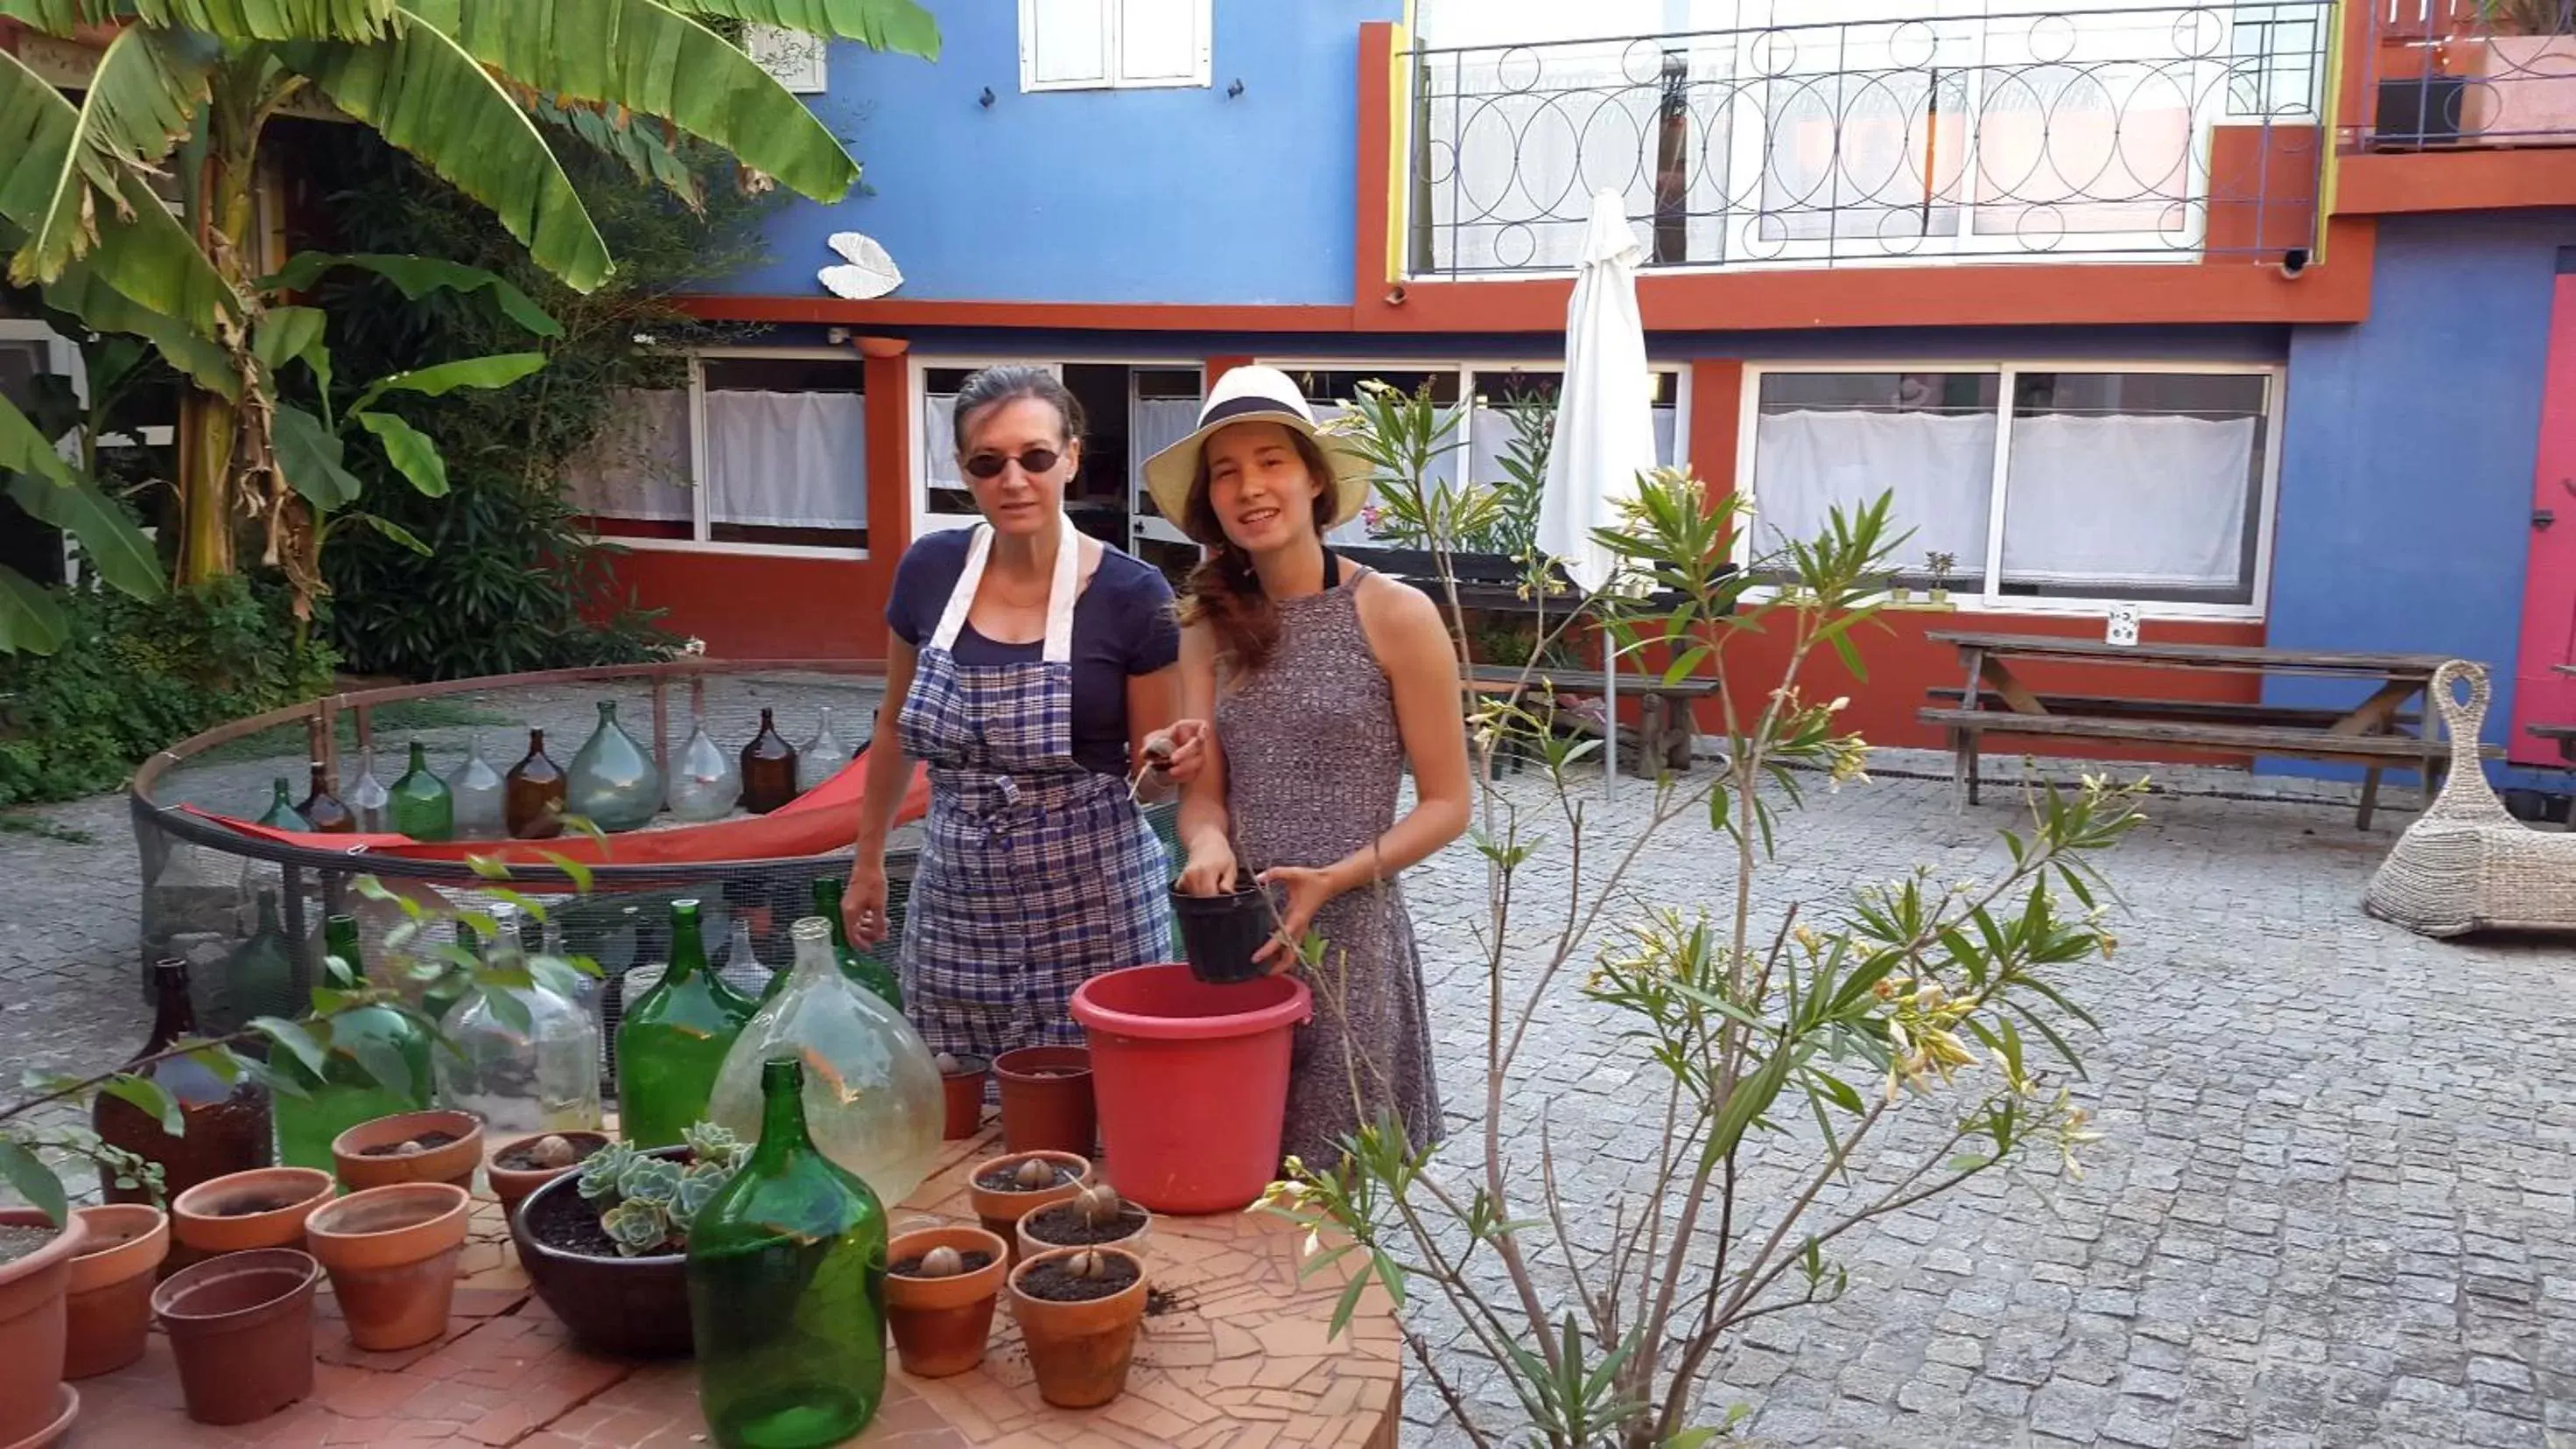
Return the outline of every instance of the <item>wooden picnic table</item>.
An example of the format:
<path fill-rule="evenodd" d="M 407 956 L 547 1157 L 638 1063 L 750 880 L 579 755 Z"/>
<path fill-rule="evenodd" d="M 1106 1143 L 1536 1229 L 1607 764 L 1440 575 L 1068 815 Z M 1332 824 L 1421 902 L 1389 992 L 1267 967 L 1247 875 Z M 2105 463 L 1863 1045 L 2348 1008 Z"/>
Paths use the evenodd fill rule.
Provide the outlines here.
<path fill-rule="evenodd" d="M 2174 643 L 2115 645 L 2096 639 L 1939 630 L 1926 637 L 1958 648 L 1966 679 L 1960 691 L 1933 690 L 1937 704 L 1920 710 L 1919 719 L 1949 732 L 1963 807 L 1977 799 L 1979 751 L 1985 734 L 2114 740 L 2256 756 L 2281 756 L 2361 765 L 2366 773 L 2355 824 L 2366 830 L 2375 809 L 2383 769 L 2415 768 L 2429 804 L 2447 759 L 2447 747 L 2421 726 L 2420 701 L 2447 655 L 2284 649 L 2256 646 Z M 2308 707 L 2159 697 L 2045 694 L 2033 689 L 2014 669 L 2015 661 L 2140 667 L 2192 672 L 2351 679 L 2372 686 L 2364 698 L 2349 707 Z"/>
<path fill-rule="evenodd" d="M 1640 700 L 1639 748 L 1649 775 L 1663 768 L 1685 770 L 1698 734 L 1691 703 L 1716 692 L 1716 679 L 1693 675 L 1669 681 L 1660 670 L 1622 669 L 1617 676 L 1617 694 Z M 1530 695 L 1550 693 L 1603 697 L 1609 692 L 1610 676 L 1601 670 L 1507 663 L 1476 664 L 1466 682 L 1473 693 L 1504 696 L 1515 703 Z M 1605 717 L 1602 724 L 1603 736 L 1615 750 L 1615 721 Z M 1522 762 L 1517 751 L 1506 756 L 1507 767 L 1516 774 Z"/>

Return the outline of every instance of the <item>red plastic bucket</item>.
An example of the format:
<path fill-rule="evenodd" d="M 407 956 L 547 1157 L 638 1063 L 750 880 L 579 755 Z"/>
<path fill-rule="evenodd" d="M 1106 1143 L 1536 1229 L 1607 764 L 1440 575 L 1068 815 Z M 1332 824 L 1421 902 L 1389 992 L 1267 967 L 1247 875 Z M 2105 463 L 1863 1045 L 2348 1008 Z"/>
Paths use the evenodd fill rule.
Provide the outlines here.
<path fill-rule="evenodd" d="M 1076 990 L 1070 1012 L 1088 1031 L 1106 1176 L 1124 1196 L 1154 1211 L 1187 1215 L 1237 1210 L 1250 1204 L 1277 1174 L 1294 1028 L 1311 1017 L 1310 990 L 1293 976 L 1266 976 L 1250 983 L 1219 985 L 1198 981 L 1185 964 L 1130 968 L 1093 977 Z"/>

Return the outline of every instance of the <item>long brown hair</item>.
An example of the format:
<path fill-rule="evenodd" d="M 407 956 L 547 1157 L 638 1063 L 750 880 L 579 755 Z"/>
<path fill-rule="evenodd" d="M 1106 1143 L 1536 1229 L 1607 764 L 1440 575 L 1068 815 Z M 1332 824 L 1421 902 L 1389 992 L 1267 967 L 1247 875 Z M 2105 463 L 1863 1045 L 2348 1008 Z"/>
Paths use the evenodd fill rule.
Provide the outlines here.
<path fill-rule="evenodd" d="M 1189 575 L 1177 610 L 1183 626 L 1206 623 L 1214 633 L 1219 659 L 1229 672 L 1238 675 L 1256 671 L 1268 662 L 1278 643 L 1281 627 L 1276 603 L 1265 593 L 1249 554 L 1229 539 L 1211 501 L 1206 451 L 1202 447 L 1182 527 L 1213 550 Z M 1337 502 L 1333 468 L 1319 445 L 1305 433 L 1289 427 L 1288 434 L 1296 454 L 1318 487 L 1313 503 L 1313 516 L 1319 540 L 1330 527 Z"/>

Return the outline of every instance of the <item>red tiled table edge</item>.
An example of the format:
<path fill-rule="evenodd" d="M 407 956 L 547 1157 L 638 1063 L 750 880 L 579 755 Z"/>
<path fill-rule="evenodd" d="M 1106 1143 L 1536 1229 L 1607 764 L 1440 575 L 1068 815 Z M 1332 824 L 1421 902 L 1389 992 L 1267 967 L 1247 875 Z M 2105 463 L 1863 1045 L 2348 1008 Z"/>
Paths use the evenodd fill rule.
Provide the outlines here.
<path fill-rule="evenodd" d="M 1197 1449 L 1201 1446 L 1394 1446 L 1399 1423 L 1401 1334 L 1383 1290 L 1373 1286 L 1341 1337 L 1325 1332 L 1344 1279 L 1337 1267 L 1297 1283 L 1302 1236 L 1291 1224 L 1265 1214 L 1160 1219 L 1148 1265 L 1174 1305 L 1146 1322 L 1126 1395 L 1095 1411 L 1061 1411 L 1043 1404 L 1007 1309 L 999 1315 L 985 1366 L 948 1380 L 917 1380 L 890 1366 L 886 1402 L 859 1444 L 876 1449 Z M 187 1421 L 168 1344 L 156 1330 L 140 1364 L 79 1384 L 84 1408 L 69 1445 L 224 1449 L 439 1445 L 547 1449 L 698 1449 L 709 1441 L 696 1402 L 694 1365 L 598 1358 L 575 1347 L 519 1271 L 497 1203 L 479 1199 L 448 1334 L 438 1342 L 395 1355 L 354 1350 L 326 1290 L 319 1303 L 315 1394 L 284 1412 L 250 1425 L 221 1429 Z M 971 1221 L 964 1183 L 971 1164 L 1000 1150 L 992 1132 L 946 1145 L 932 1177 L 891 1216 L 898 1232 L 920 1215 Z"/>

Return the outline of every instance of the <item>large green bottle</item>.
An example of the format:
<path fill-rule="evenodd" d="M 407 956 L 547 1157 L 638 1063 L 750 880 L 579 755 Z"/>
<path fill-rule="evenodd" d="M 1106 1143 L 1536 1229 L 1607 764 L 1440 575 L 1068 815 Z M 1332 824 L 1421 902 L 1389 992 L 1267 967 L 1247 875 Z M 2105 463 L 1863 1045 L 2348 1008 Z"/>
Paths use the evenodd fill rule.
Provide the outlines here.
<path fill-rule="evenodd" d="M 815 913 L 829 924 L 835 957 L 843 974 L 900 1013 L 904 1007 L 897 974 L 875 955 L 856 951 L 848 938 L 842 912 L 843 881 L 827 875 L 813 881 L 812 894 Z"/>
<path fill-rule="evenodd" d="M 724 1058 L 757 1006 L 708 967 L 701 935 L 698 901 L 690 898 L 672 903 L 670 964 L 662 978 L 625 1010 L 617 1032 L 620 1126 L 624 1140 L 642 1149 L 680 1143 L 684 1129 L 703 1118 Z"/>
<path fill-rule="evenodd" d="M 884 1287 L 889 1239 L 884 1209 L 865 1181 L 824 1157 L 808 1137 L 802 1102 L 803 1064 L 791 1055 L 766 1060 L 762 1069 L 763 1123 L 759 1141 L 746 1165 L 701 1208 L 689 1232 L 687 1275 L 695 1353 L 700 1366 L 700 1402 L 716 1443 L 728 1449 L 819 1449 L 849 1440 L 868 1426 L 882 1399 L 885 1375 Z"/>
<path fill-rule="evenodd" d="M 317 1078 L 291 1052 L 272 1050 L 271 1068 L 306 1090 L 305 1098 L 279 1092 L 272 1101 L 282 1163 L 332 1170 L 331 1142 L 349 1127 L 383 1116 L 429 1108 L 433 1090 L 430 1032 L 415 1019 L 388 1007 L 367 1005 L 339 1014 L 329 1022 L 330 1047 L 323 1074 Z M 325 929 L 326 952 L 340 959 L 359 983 L 366 980 L 355 919 L 345 914 L 329 916 Z M 360 1063 L 373 1063 L 389 1076 L 399 1060 L 409 1080 L 381 1080 Z"/>
<path fill-rule="evenodd" d="M 444 841 L 453 833 L 453 795 L 446 783 L 428 765 L 423 742 L 415 739 L 410 742 L 409 767 L 391 788 L 389 804 L 390 823 L 395 831 L 421 841 Z"/>
<path fill-rule="evenodd" d="M 310 820 L 296 808 L 291 798 L 289 779 L 281 775 L 273 780 L 273 798 L 268 810 L 261 815 L 255 823 L 267 828 L 298 832 L 310 832 L 314 828 Z"/>

